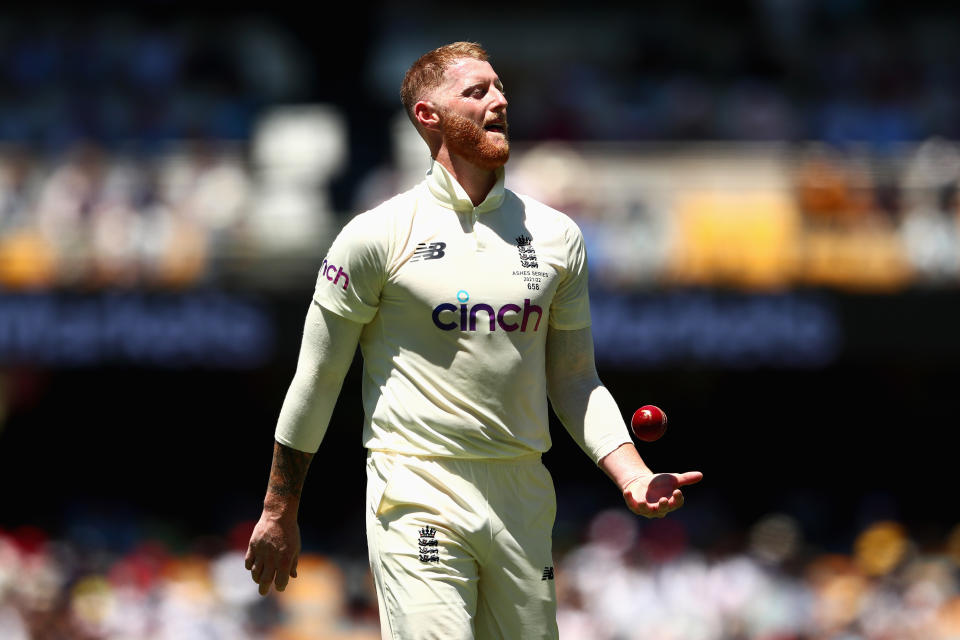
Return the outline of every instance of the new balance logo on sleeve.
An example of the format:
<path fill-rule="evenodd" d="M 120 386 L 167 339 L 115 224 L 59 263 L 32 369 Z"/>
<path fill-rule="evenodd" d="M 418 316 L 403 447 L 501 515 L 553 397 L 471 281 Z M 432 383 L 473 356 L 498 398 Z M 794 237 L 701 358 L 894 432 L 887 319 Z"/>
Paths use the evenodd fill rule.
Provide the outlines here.
<path fill-rule="evenodd" d="M 423 260 L 430 260 L 442 258 L 445 254 L 446 242 L 434 242 L 432 243 L 419 243 L 416 247 L 413 256 L 409 262 L 415 262 Z"/>

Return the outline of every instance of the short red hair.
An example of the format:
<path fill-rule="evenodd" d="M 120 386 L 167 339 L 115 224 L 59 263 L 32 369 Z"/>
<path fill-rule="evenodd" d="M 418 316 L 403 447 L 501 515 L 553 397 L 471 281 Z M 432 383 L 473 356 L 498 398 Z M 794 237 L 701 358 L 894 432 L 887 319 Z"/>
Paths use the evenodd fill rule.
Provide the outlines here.
<path fill-rule="evenodd" d="M 488 54 L 479 43 L 461 41 L 445 45 L 424 54 L 417 60 L 413 64 L 406 73 L 401 88 L 401 100 L 407 112 L 408 117 L 416 124 L 413 109 L 414 105 L 427 93 L 441 84 L 445 70 L 459 59 L 470 58 L 482 61 L 488 61 Z"/>

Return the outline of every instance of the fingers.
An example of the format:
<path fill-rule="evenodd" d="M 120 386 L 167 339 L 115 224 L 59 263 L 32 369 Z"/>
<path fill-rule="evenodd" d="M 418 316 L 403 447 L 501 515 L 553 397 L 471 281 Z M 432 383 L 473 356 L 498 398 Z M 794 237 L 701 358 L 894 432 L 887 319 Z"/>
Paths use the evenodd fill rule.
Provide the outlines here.
<path fill-rule="evenodd" d="M 703 477 L 702 473 L 698 471 L 693 471 L 677 474 L 673 474 L 680 486 L 684 486 L 694 484 L 701 481 Z"/>
<path fill-rule="evenodd" d="M 684 497 L 681 491 L 678 489 L 673 491 L 670 497 L 662 497 L 655 502 L 635 502 L 628 505 L 634 513 L 649 518 L 663 518 L 669 513 L 683 506 L 684 502 Z"/>
<path fill-rule="evenodd" d="M 274 575 L 276 571 L 275 564 L 268 557 L 266 550 L 262 549 L 254 550 L 254 544 L 251 544 L 248 548 L 247 554 L 245 558 L 245 568 L 251 572 L 251 578 L 254 583 L 258 584 L 260 594 L 265 596 L 269 589 L 269 586 L 274 579 Z"/>
<path fill-rule="evenodd" d="M 259 584 L 259 591 L 260 595 L 266 595 L 269 591 L 271 583 L 275 580 L 276 568 L 270 564 L 266 564 L 257 581 Z"/>
<path fill-rule="evenodd" d="M 275 586 L 278 592 L 284 591 L 288 584 L 291 577 L 296 577 L 294 567 L 285 568 L 282 566 L 278 568 L 274 581 Z"/>
<path fill-rule="evenodd" d="M 624 496 L 630 510 L 639 515 L 650 518 L 661 518 L 684 505 L 684 496 L 679 487 L 694 484 L 702 480 L 703 474 L 697 471 L 672 474 L 657 474 L 647 481 L 645 488 L 639 479 L 631 483 L 624 491 Z"/>
<path fill-rule="evenodd" d="M 281 520 L 269 517 L 266 511 L 256 525 L 249 541 L 244 563 L 247 570 L 251 571 L 251 578 L 258 586 L 259 593 L 264 596 L 268 594 L 273 584 L 277 591 L 285 591 L 291 577 L 296 577 L 300 550 L 300 539 L 298 526 L 295 521 Z"/>
<path fill-rule="evenodd" d="M 285 590 L 291 578 L 297 578 L 297 567 L 300 555 L 296 554 L 289 563 L 289 569 L 286 568 L 287 564 L 286 562 L 282 561 L 276 573 L 276 576 L 274 581 L 277 591 L 281 592 Z"/>
<path fill-rule="evenodd" d="M 261 575 L 263 571 L 263 563 L 259 558 L 253 557 L 247 561 L 248 568 L 251 572 L 251 577 L 254 582 L 259 584 L 259 580 Z"/>
<path fill-rule="evenodd" d="M 659 500 L 656 504 L 651 507 L 651 517 L 656 518 L 664 518 L 668 513 L 674 509 L 671 505 L 671 500 L 664 497 Z"/>
<path fill-rule="evenodd" d="M 652 504 L 648 503 L 641 506 L 641 509 L 637 512 L 638 514 L 648 518 L 662 518 L 667 514 L 669 510 L 666 504 L 666 499 L 662 499 L 660 502 Z"/>
<path fill-rule="evenodd" d="M 260 595 L 266 595 L 269 591 L 271 583 L 275 585 L 277 591 L 284 591 L 288 585 L 291 577 L 296 579 L 297 571 L 298 557 L 294 557 L 292 562 L 286 563 L 282 557 L 278 562 L 268 557 L 265 552 L 258 556 L 252 551 L 248 551 L 248 555 L 245 561 L 246 568 L 251 571 L 251 578 L 258 586 Z"/>
<path fill-rule="evenodd" d="M 258 584 L 260 595 L 266 595 L 269 591 L 271 584 L 275 585 L 277 591 L 281 592 L 285 590 L 289 583 L 291 577 L 297 577 L 295 560 L 293 566 L 288 569 L 284 567 L 282 561 L 278 564 L 268 561 L 254 561 L 251 568 L 251 577 L 254 582 Z"/>

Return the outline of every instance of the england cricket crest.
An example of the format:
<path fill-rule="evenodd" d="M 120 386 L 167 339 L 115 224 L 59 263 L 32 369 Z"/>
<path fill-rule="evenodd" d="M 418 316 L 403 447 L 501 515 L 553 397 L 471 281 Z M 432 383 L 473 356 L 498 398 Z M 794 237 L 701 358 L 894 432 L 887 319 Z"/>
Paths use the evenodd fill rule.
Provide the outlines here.
<path fill-rule="evenodd" d="M 419 560 L 424 563 L 439 562 L 438 543 L 436 536 L 437 530 L 429 525 L 419 530 L 419 538 L 418 542 L 419 548 Z"/>
<path fill-rule="evenodd" d="M 521 266 L 525 268 L 538 268 L 538 263 L 536 253 L 532 244 L 532 238 L 525 235 L 519 235 L 516 239 Z"/>

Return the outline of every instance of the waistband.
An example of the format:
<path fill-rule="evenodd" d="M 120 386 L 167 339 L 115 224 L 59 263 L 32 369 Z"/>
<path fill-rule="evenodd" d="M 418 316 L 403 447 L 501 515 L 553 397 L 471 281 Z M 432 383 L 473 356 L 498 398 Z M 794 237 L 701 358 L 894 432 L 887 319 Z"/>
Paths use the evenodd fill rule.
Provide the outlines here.
<path fill-rule="evenodd" d="M 442 463 L 473 464 L 483 465 L 487 464 L 502 465 L 523 465 L 540 463 L 543 455 L 539 452 L 533 452 L 519 456 L 491 458 L 419 455 L 399 452 L 391 450 L 370 448 L 367 455 L 380 455 L 386 457 Z"/>

